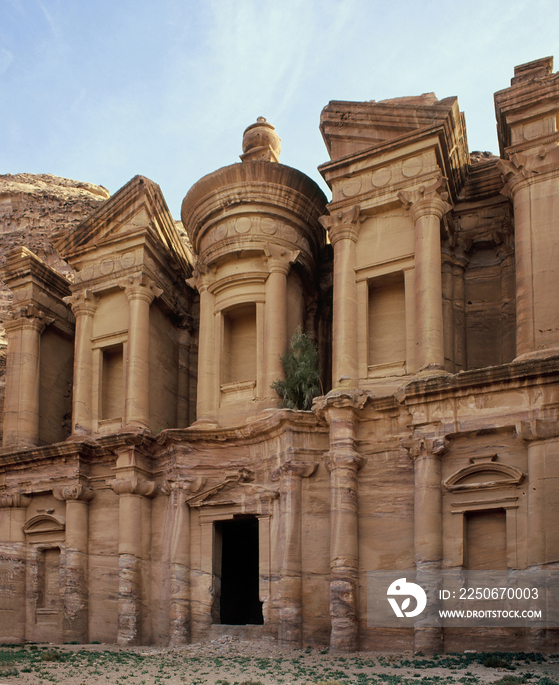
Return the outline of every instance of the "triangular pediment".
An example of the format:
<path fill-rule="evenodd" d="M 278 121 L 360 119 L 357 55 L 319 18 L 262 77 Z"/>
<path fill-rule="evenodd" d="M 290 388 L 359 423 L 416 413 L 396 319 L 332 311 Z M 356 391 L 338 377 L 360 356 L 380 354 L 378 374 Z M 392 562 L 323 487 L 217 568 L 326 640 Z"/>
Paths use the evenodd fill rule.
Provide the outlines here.
<path fill-rule="evenodd" d="M 118 244 L 120 249 L 127 242 L 137 244 L 148 238 L 163 246 L 170 254 L 171 259 L 178 264 L 185 274 L 190 275 L 191 265 L 187 251 L 182 241 L 159 186 L 143 176 L 136 176 L 109 199 L 71 232 L 59 236 L 54 245 L 63 258 L 73 265 L 82 261 L 87 254 L 111 243 Z"/>

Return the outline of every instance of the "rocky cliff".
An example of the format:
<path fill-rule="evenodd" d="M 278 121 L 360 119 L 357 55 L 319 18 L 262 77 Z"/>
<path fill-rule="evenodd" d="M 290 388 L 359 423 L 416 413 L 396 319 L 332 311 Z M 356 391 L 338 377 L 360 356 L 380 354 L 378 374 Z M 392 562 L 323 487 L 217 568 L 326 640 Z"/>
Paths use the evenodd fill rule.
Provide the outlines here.
<path fill-rule="evenodd" d="M 25 245 L 46 263 L 61 273 L 71 278 L 71 268 L 59 257 L 52 244 L 52 238 L 57 233 L 70 230 L 82 221 L 110 196 L 109 192 L 102 186 L 67 179 L 47 174 L 8 174 L 0 176 L 0 266 L 5 262 L 5 253 L 15 246 Z M 0 323 L 0 432 L 2 424 L 6 343 L 3 327 Z M 11 300 L 11 295 L 5 285 L 0 280 L 0 321 Z"/>

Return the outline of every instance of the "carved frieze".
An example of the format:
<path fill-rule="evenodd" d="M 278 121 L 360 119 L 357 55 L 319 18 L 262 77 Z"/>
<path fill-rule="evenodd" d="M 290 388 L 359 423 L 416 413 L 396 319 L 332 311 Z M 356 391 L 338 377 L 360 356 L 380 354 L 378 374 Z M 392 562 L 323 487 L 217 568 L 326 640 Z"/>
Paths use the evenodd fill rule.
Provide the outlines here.
<path fill-rule="evenodd" d="M 249 215 L 251 216 L 232 217 L 220 223 L 205 234 L 200 241 L 200 259 L 205 262 L 211 262 L 211 255 L 228 246 L 228 251 L 237 244 L 243 249 L 247 249 L 246 242 L 256 243 L 260 246 L 266 245 L 271 239 L 280 246 L 284 245 L 287 249 L 303 251 L 308 257 L 312 256 L 311 246 L 308 239 L 304 236 L 300 229 L 279 219 L 260 215 Z"/>

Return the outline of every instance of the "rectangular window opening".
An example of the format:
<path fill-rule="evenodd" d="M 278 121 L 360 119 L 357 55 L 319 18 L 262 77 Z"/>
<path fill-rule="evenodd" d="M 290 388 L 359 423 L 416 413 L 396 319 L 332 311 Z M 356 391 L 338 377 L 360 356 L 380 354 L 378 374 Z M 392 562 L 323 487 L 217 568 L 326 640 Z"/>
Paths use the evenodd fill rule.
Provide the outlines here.
<path fill-rule="evenodd" d="M 256 305 L 252 303 L 237 307 L 225 313 L 223 317 L 224 332 L 223 339 L 222 384 L 250 381 L 256 381 Z"/>
<path fill-rule="evenodd" d="M 111 419 L 122 418 L 124 414 L 124 378 L 123 345 L 119 344 L 102 350 L 102 372 L 101 395 L 101 419 Z"/>
<path fill-rule="evenodd" d="M 399 364 L 404 369 L 406 358 L 406 329 L 404 272 L 398 272 L 375 278 L 369 282 L 368 306 L 369 328 L 368 363 L 369 367 L 374 367 Z"/>
<path fill-rule="evenodd" d="M 506 531 L 506 513 L 504 509 L 496 509 L 466 513 L 465 534 L 466 540 L 464 545 L 466 554 L 465 567 L 471 570 L 507 570 Z"/>

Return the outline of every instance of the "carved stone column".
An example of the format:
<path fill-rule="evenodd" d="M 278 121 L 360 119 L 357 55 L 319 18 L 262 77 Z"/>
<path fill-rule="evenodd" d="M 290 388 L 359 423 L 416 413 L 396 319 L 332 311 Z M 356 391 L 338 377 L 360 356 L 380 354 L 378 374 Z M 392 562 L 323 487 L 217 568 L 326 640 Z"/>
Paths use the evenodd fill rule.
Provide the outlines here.
<path fill-rule="evenodd" d="M 39 444 L 40 359 L 40 345 L 41 335 L 46 325 L 54 320 L 44 316 L 43 312 L 31 305 L 9 313 L 11 317 L 4 320 L 8 341 L 4 417 L 4 433 L 3 442 L 4 446 L 12 445 L 35 446 Z"/>
<path fill-rule="evenodd" d="M 427 439 L 420 436 L 411 441 L 409 450 L 414 462 L 414 555 L 416 567 L 416 581 L 425 587 L 437 582 L 437 576 L 442 567 L 443 551 L 442 522 L 442 498 L 441 457 L 446 452 L 448 444 L 445 438 Z M 443 631 L 441 627 L 423 626 L 420 618 L 414 626 L 414 650 L 429 653 L 441 652 L 443 644 Z"/>
<path fill-rule="evenodd" d="M 197 418 L 195 423 L 213 426 L 217 426 L 218 398 L 217 393 L 218 389 L 217 366 L 216 361 L 218 353 L 218 346 L 216 342 L 215 319 L 215 297 L 209 289 L 214 279 L 214 271 L 209 271 L 202 265 L 198 265 L 194 277 L 188 281 L 191 286 L 198 289 L 200 296 L 200 314 L 198 352 Z"/>
<path fill-rule="evenodd" d="M 120 646 L 126 646 L 142 644 L 142 599 L 143 595 L 142 580 L 142 501 L 144 497 L 153 497 L 156 493 L 156 483 L 132 476 L 127 478 L 120 478 L 110 481 L 110 485 L 119 496 L 119 578 L 118 601 L 118 632 L 117 641 Z"/>
<path fill-rule="evenodd" d="M 415 280 L 416 306 L 415 317 L 416 343 L 415 360 L 417 369 L 444 370 L 444 348 L 440 225 L 442 216 L 452 208 L 446 201 L 447 193 L 442 193 L 443 178 L 428 187 L 421 186 L 418 191 L 402 191 L 398 193 L 399 200 L 410 210 L 410 215 L 415 227 Z"/>
<path fill-rule="evenodd" d="M 73 396 L 72 405 L 72 434 L 79 435 L 91 433 L 93 429 L 92 420 L 92 392 L 93 354 L 91 341 L 93 326 L 93 319 L 99 298 L 88 289 L 75 292 L 63 300 L 71 306 L 76 319 L 74 354 Z"/>
<path fill-rule="evenodd" d="M 129 318 L 127 368 L 125 390 L 125 425 L 130 427 L 149 428 L 149 339 L 150 335 L 149 318 L 150 306 L 154 298 L 162 294 L 162 290 L 156 286 L 154 282 L 144 274 L 139 274 L 119 281 L 119 285 L 125 292 L 129 305 Z"/>
<path fill-rule="evenodd" d="M 555 265 L 559 254 L 556 238 L 558 224 L 557 213 L 558 204 L 556 189 L 559 176 L 559 150 L 555 147 L 546 150 L 542 144 L 539 154 L 527 156 L 512 153 L 510 160 L 499 160 L 497 164 L 506 182 L 501 193 L 512 200 L 514 211 L 515 258 L 516 266 L 516 358 L 523 358 L 543 353 L 547 350 L 556 354 L 559 347 L 559 337 L 556 324 L 559 313 L 556 298 L 548 296 L 556 286 Z"/>
<path fill-rule="evenodd" d="M 333 365 L 332 387 L 356 387 L 358 378 L 358 344 L 356 331 L 357 311 L 357 287 L 355 277 L 356 255 L 356 247 L 360 226 L 359 220 L 360 206 L 358 205 L 347 211 L 337 211 L 333 215 L 320 217 L 320 222 L 328 231 L 329 238 L 334 250 L 333 334 L 332 357 Z"/>
<path fill-rule="evenodd" d="M 276 480 L 280 478 L 280 569 L 279 592 L 280 597 L 279 616 L 279 640 L 282 645 L 297 648 L 302 646 L 302 549 L 301 544 L 302 478 L 312 476 L 318 467 L 318 463 L 289 460 L 280 466 L 271 477 Z"/>
<path fill-rule="evenodd" d="M 23 528 L 26 520 L 27 508 L 32 499 L 16 491 L 0 493 L 0 562 L 1 576 L 4 581 L 3 603 L 3 618 L 0 624 L 0 639 L 5 643 L 19 643 L 26 639 L 25 629 L 26 625 L 26 543 Z"/>
<path fill-rule="evenodd" d="M 53 489 L 53 494 L 55 498 L 66 502 L 66 517 L 65 540 L 66 563 L 64 597 L 63 622 L 63 638 L 65 642 L 76 641 L 86 644 L 89 640 L 88 631 L 88 513 L 88 505 L 94 495 L 93 490 L 81 484 L 62 486 Z"/>
<path fill-rule="evenodd" d="M 287 276 L 291 265 L 299 255 L 299 251 L 290 251 L 274 245 L 267 245 L 267 262 L 270 273 L 266 281 L 265 326 L 264 360 L 265 372 L 264 394 L 268 397 L 275 396 L 270 386 L 276 380 L 285 378 L 281 358 L 286 352 L 288 346 L 287 333 Z"/>
<path fill-rule="evenodd" d="M 371 395 L 363 390 L 332 391 L 315 403 L 312 410 L 319 415 L 324 415 L 330 426 L 330 451 L 325 454 L 325 461 L 330 474 L 330 563 L 331 569 L 330 592 L 330 607 L 331 627 L 330 648 L 335 651 L 351 652 L 359 649 L 359 550 L 358 527 L 358 473 L 367 459 L 358 453 L 355 446 L 355 426 L 358 411 L 364 408 Z"/>
<path fill-rule="evenodd" d="M 170 646 L 174 647 L 189 644 L 191 631 L 190 620 L 190 509 L 186 501 L 189 495 L 198 491 L 204 483 L 204 479 L 191 477 L 186 479 L 169 480 L 163 487 L 162 494 L 169 495 L 167 518 L 167 524 L 165 534 L 168 538 L 168 555 L 170 592 L 169 603 L 169 630 Z"/>
<path fill-rule="evenodd" d="M 548 564 L 555 565 L 558 551 L 554 544 L 556 525 L 556 492 L 555 485 L 559 480 L 559 464 L 557 464 L 557 453 L 559 446 L 559 421 L 535 419 L 530 421 L 519 422 L 516 427 L 517 435 L 527 442 L 527 481 L 526 485 L 527 501 L 527 568 L 537 573 L 544 570 Z M 546 650 L 545 640 L 546 630 L 534 628 L 528 631 L 528 648 L 535 651 Z"/>

